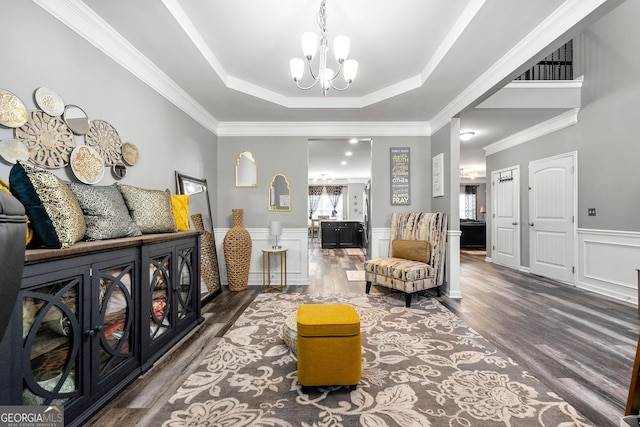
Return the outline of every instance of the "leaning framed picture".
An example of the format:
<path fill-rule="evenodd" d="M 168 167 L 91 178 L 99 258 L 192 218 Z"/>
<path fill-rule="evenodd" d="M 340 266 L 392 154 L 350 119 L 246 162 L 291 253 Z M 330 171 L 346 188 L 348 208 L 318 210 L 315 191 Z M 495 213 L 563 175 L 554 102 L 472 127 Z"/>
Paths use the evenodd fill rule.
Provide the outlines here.
<path fill-rule="evenodd" d="M 444 165 L 444 153 L 440 153 L 433 157 L 432 162 L 432 197 L 440 197 L 444 196 L 444 173 L 443 169 Z"/>

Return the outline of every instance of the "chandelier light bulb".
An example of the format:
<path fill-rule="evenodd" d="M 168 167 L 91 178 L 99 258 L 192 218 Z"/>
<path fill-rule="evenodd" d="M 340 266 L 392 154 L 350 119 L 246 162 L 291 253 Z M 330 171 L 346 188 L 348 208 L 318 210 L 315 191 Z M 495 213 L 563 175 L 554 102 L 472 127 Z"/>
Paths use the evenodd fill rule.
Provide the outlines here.
<path fill-rule="evenodd" d="M 460 134 L 460 140 L 463 141 L 469 141 L 473 137 L 475 133 L 473 132 L 464 132 Z"/>
<path fill-rule="evenodd" d="M 358 62 L 352 59 L 349 59 L 344 62 L 344 72 L 343 76 L 345 81 L 349 84 L 353 82 L 357 73 L 358 67 Z"/>
<path fill-rule="evenodd" d="M 312 60 L 316 53 L 318 45 L 318 37 L 315 33 L 311 32 L 306 32 L 302 34 L 301 39 L 302 47 L 304 55 L 307 60 Z"/>
<path fill-rule="evenodd" d="M 295 81 L 297 81 L 301 79 L 303 75 L 304 71 L 304 67 L 305 65 L 303 60 L 299 58 L 293 58 L 290 62 L 290 69 L 292 77 Z"/>
<path fill-rule="evenodd" d="M 342 63 L 347 59 L 350 47 L 350 39 L 346 36 L 341 35 L 334 38 L 334 52 L 337 63 Z"/>

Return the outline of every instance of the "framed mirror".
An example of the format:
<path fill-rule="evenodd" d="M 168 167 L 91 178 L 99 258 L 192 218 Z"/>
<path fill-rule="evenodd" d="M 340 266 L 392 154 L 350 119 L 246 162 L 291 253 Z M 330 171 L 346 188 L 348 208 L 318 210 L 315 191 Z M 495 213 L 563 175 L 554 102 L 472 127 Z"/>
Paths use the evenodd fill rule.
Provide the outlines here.
<path fill-rule="evenodd" d="M 176 193 L 188 195 L 189 199 L 190 228 L 201 232 L 201 301 L 206 302 L 221 292 L 221 285 L 215 240 L 211 206 L 206 179 L 191 176 L 175 171 L 176 187 Z"/>
<path fill-rule="evenodd" d="M 255 188 L 258 186 L 257 179 L 257 167 L 255 158 L 251 152 L 246 150 L 241 152 L 236 159 L 235 172 L 235 187 L 246 187 Z"/>
<path fill-rule="evenodd" d="M 290 189 L 289 184 L 286 178 L 283 174 L 275 174 L 269 187 L 269 204 L 268 211 L 290 211 Z"/>

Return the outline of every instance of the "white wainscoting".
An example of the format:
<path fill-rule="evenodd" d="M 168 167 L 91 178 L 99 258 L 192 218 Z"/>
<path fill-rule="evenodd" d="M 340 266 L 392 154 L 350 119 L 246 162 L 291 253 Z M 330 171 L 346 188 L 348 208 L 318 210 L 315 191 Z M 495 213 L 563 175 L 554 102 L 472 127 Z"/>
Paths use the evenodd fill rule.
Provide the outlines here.
<path fill-rule="evenodd" d="M 390 228 L 372 228 L 371 233 L 371 255 L 370 257 L 371 259 L 388 257 L 389 253 L 389 244 Z"/>
<path fill-rule="evenodd" d="M 638 298 L 637 271 L 640 267 L 640 232 L 630 232 L 606 230 L 582 229 L 578 228 L 578 269 L 577 286 L 603 295 L 637 304 Z"/>
<path fill-rule="evenodd" d="M 308 262 L 308 228 L 283 228 L 282 233 L 278 240 L 278 244 L 287 249 L 287 285 L 309 285 Z M 275 242 L 275 238 L 269 234 L 269 228 L 247 228 L 252 240 L 252 250 L 248 286 L 262 286 L 262 249 L 270 248 Z M 226 272 L 223 244 L 224 238 L 229 229 L 216 228 L 214 233 L 218 258 L 221 281 L 224 286 L 228 284 Z M 272 256 L 272 271 L 279 271 L 279 267 L 273 263 L 276 258 Z"/>

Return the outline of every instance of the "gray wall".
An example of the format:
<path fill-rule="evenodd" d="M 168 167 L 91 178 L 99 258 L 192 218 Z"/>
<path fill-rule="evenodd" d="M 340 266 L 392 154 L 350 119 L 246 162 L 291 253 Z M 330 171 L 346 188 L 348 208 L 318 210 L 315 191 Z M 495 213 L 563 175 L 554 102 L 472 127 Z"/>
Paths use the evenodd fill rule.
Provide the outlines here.
<path fill-rule="evenodd" d="M 640 1 L 627 1 L 591 26 L 578 38 L 581 64 L 585 80 L 582 92 L 583 105 L 576 125 L 487 157 L 487 177 L 495 170 L 514 165 L 521 165 L 521 223 L 528 223 L 528 162 L 534 160 L 572 151 L 578 151 L 578 228 L 629 231 L 640 231 L 637 213 L 640 207 L 640 175 L 637 171 L 640 147 L 634 135 L 638 122 L 638 100 L 640 96 L 640 82 L 637 78 L 640 73 L 640 29 L 637 25 L 637 18 L 640 14 Z M 521 252 L 523 265 L 528 265 L 529 251 L 528 230 L 521 230 Z M 597 216 L 587 217 L 587 208 L 597 208 Z"/>
<path fill-rule="evenodd" d="M 243 226 L 250 228 L 267 228 L 271 220 L 280 220 L 284 228 L 306 228 L 308 217 L 308 146 L 306 137 L 276 136 L 237 136 L 235 137 L 219 137 L 218 144 L 217 182 L 218 188 L 218 199 L 214 209 L 217 213 L 216 227 L 228 228 L 232 226 L 231 209 L 240 207 L 244 210 Z M 258 172 L 258 188 L 235 188 L 235 164 L 238 154 L 244 150 L 252 152 L 256 161 Z M 268 210 L 268 192 L 270 184 L 275 174 L 283 174 L 289 182 L 291 193 L 290 205 L 292 209 L 288 212 L 273 212 Z"/>
<path fill-rule="evenodd" d="M 443 175 L 445 189 L 444 196 L 432 198 L 432 187 L 430 186 L 427 190 L 430 198 L 431 196 L 433 212 L 443 212 L 448 214 L 449 229 L 459 229 L 455 222 L 457 220 L 459 225 L 459 212 L 450 213 L 450 203 L 452 195 L 447 191 L 450 187 L 449 178 L 451 168 L 450 161 L 451 150 L 450 145 L 451 131 L 449 126 L 445 126 L 432 136 L 432 140 L 431 157 L 435 156 L 444 152 Z M 429 164 L 431 167 L 431 158 L 429 158 Z M 459 197 L 457 193 L 453 196 Z"/>
<path fill-rule="evenodd" d="M 430 188 L 431 184 L 431 157 L 430 138 L 425 136 L 405 137 L 374 136 L 372 146 L 371 211 L 370 220 L 372 228 L 389 228 L 392 212 L 431 212 Z M 410 147 L 410 183 L 411 205 L 391 205 L 390 194 L 390 147 Z"/>
<path fill-rule="evenodd" d="M 363 199 L 364 201 L 363 194 L 365 183 L 349 183 L 347 186 L 347 196 L 345 199 L 345 205 L 349 206 L 345 210 L 347 214 L 345 217 L 346 219 L 354 221 L 363 221 Z"/>
<path fill-rule="evenodd" d="M 217 146 L 217 137 L 124 69 L 32 2 L 3 2 L 2 8 L 4 33 L 7 37 L 0 47 L 1 66 L 0 71 L 0 87 L 12 92 L 22 99 L 28 109 L 36 108 L 33 98 L 34 90 L 42 86 L 55 90 L 67 104 L 76 104 L 85 110 L 91 119 L 104 119 L 116 128 L 123 142 L 131 142 L 139 148 L 140 161 L 129 169 L 123 183 L 147 188 L 175 190 L 174 170 L 207 179 L 210 184 L 216 181 L 215 169 Z M 51 171 L 64 180 L 77 181 L 69 166 Z M 0 177 L 7 182 L 12 165 L 0 158 Z M 13 130 L 0 126 L 0 139 L 13 138 Z M 104 177 L 98 185 L 106 185 L 116 182 L 106 168 Z M 76 144 L 84 144 L 83 138 L 76 136 Z M 211 199 L 216 199 L 215 185 L 212 189 Z"/>

